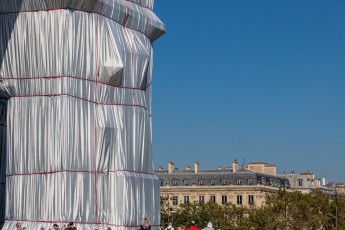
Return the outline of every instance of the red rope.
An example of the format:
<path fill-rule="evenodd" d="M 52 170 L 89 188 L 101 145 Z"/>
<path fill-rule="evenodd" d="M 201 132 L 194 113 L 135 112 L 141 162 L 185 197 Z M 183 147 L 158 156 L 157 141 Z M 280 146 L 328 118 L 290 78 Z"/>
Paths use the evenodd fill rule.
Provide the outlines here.
<path fill-rule="evenodd" d="M 143 91 L 147 89 L 152 83 L 152 82 L 147 85 L 145 89 L 129 87 L 125 86 L 115 86 L 98 80 L 94 80 L 80 77 L 76 76 L 35 76 L 31 77 L 27 77 L 11 78 L 6 78 L 4 77 L 0 78 L 0 80 L 26 80 L 45 79 L 52 79 L 69 78 L 81 80 L 87 81 L 100 84 L 105 85 L 116 88 L 124 89 L 128 89 L 141 90 Z"/>
<path fill-rule="evenodd" d="M 55 171 L 42 172 L 24 173 L 10 174 L 6 174 L 6 177 L 20 176 L 39 175 L 48 175 L 53 174 L 66 172 L 75 173 L 81 172 L 82 173 L 93 173 L 96 171 L 92 170 L 57 170 Z M 98 170 L 97 173 L 114 173 L 123 172 L 139 174 L 148 175 L 156 175 L 153 173 L 149 173 L 132 170 Z"/>
<path fill-rule="evenodd" d="M 68 94 L 42 94 L 40 95 L 37 94 L 33 95 L 21 95 L 10 97 L 13 98 L 22 98 L 39 97 L 54 97 L 67 96 L 92 103 L 109 106 L 127 106 L 140 107 L 146 110 L 148 110 L 145 106 L 137 104 L 119 104 L 121 103 L 116 104 L 104 103 L 93 101 L 87 99 L 72 95 Z"/>

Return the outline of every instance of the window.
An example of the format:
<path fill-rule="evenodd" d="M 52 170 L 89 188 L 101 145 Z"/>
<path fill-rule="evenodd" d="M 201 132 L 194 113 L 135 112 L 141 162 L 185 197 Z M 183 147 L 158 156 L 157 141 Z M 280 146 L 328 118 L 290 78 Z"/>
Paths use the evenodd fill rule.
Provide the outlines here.
<path fill-rule="evenodd" d="M 204 204 L 205 203 L 204 196 L 199 196 L 199 202 L 200 204 Z"/>
<path fill-rule="evenodd" d="M 210 202 L 211 202 L 215 203 L 216 201 L 216 196 L 210 196 Z"/>
<path fill-rule="evenodd" d="M 242 180 L 237 180 L 237 185 L 242 185 Z"/>
<path fill-rule="evenodd" d="M 163 186 L 163 181 L 160 181 L 160 186 Z"/>
<path fill-rule="evenodd" d="M 189 202 L 189 196 L 184 196 L 184 204 L 188 204 Z"/>
<path fill-rule="evenodd" d="M 184 181 L 184 186 L 189 186 L 189 181 Z"/>
<path fill-rule="evenodd" d="M 173 186 L 178 186 L 178 181 L 174 180 L 176 181 L 173 181 Z"/>
<path fill-rule="evenodd" d="M 262 184 L 265 185 L 266 183 L 266 179 L 267 178 L 263 177 L 261 179 Z"/>
<path fill-rule="evenodd" d="M 227 196 L 222 196 L 222 203 L 223 205 L 227 203 Z"/>
<path fill-rule="evenodd" d="M 227 183 L 226 184 L 227 181 L 226 180 L 222 180 L 222 185 L 226 185 Z"/>
<path fill-rule="evenodd" d="M 248 185 L 254 185 L 254 181 L 252 180 L 248 180 Z"/>
<path fill-rule="evenodd" d="M 199 185 L 202 186 L 204 185 L 204 180 L 199 180 Z"/>
<path fill-rule="evenodd" d="M 303 186 L 303 181 L 302 180 L 298 180 L 298 186 L 301 187 Z"/>
<path fill-rule="evenodd" d="M 173 205 L 178 205 L 178 196 L 174 196 L 172 197 Z"/>
<path fill-rule="evenodd" d="M 242 204 L 242 195 L 238 195 L 237 198 L 237 204 L 240 205 Z"/>
<path fill-rule="evenodd" d="M 248 195 L 248 204 L 254 204 L 254 196 L 252 195 Z"/>
<path fill-rule="evenodd" d="M 210 183 L 211 185 L 215 185 L 216 184 L 215 180 L 211 180 Z"/>

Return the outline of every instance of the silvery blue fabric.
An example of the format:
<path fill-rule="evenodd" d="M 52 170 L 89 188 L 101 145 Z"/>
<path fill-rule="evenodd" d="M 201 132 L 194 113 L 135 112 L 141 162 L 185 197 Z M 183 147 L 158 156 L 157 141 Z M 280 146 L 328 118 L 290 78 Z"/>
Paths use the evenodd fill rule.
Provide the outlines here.
<path fill-rule="evenodd" d="M 19 222 L 29 230 L 36 230 L 42 227 L 51 228 L 53 223 L 61 225 L 74 222 L 78 229 L 137 229 L 142 217 L 150 217 L 153 228 L 158 228 L 160 224 L 159 182 L 154 173 L 152 154 L 151 113 L 152 71 L 153 57 L 152 42 L 161 36 L 165 31 L 165 26 L 152 11 L 154 0 L 0 0 L 0 221 L 3 225 L 2 230 L 15 229 L 15 224 Z"/>

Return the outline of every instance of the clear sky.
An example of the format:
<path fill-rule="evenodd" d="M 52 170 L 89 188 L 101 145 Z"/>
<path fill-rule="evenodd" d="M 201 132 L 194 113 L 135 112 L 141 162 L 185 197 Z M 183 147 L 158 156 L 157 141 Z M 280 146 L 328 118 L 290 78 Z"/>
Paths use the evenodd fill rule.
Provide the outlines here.
<path fill-rule="evenodd" d="M 155 12 L 167 26 L 167 33 L 154 43 L 153 118 L 153 139 L 155 166 L 157 168 L 161 165 L 166 169 L 168 160 L 172 160 L 178 168 L 183 168 L 188 164 L 192 165 L 196 161 L 200 162 L 202 168 L 230 167 L 234 158 L 240 162 L 262 161 L 277 164 L 277 172 L 313 172 L 320 178 L 324 177 L 329 181 L 345 181 L 345 0 L 291 0 L 287 1 L 267 0 L 263 1 L 251 0 L 155 0 Z"/>

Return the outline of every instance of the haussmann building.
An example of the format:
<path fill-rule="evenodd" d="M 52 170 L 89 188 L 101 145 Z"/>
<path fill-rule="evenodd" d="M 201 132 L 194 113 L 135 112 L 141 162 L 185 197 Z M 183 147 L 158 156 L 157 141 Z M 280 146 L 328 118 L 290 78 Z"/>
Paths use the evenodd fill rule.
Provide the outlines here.
<path fill-rule="evenodd" d="M 160 180 L 161 186 L 161 198 L 167 205 L 173 209 L 178 207 L 181 203 L 198 202 L 205 203 L 209 201 L 223 205 L 230 202 L 234 204 L 246 206 L 255 205 L 259 207 L 265 202 L 266 195 L 276 192 L 280 189 L 289 188 L 289 179 L 276 175 L 276 165 L 262 162 L 253 162 L 239 167 L 237 160 L 233 160 L 232 167 L 226 168 L 218 167 L 217 169 L 211 170 L 201 169 L 198 162 L 194 163 L 194 169 L 189 166 L 182 170 L 177 169 L 173 162 L 169 161 L 167 171 L 162 166 L 154 172 Z"/>

